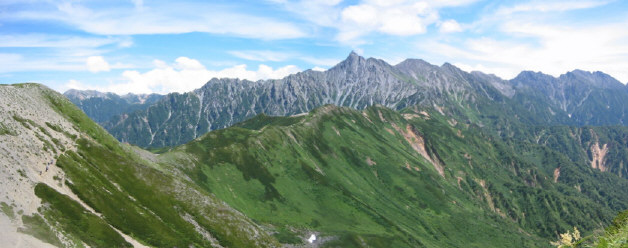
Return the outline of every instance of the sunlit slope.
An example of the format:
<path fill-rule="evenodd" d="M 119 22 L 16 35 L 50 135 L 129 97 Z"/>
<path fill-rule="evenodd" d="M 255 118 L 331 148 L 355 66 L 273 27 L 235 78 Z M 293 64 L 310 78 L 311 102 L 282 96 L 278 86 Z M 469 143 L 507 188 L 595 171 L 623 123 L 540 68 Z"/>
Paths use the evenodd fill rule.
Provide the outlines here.
<path fill-rule="evenodd" d="M 319 232 L 332 238 L 326 245 L 359 246 L 366 244 L 377 246 L 419 246 L 482 247 L 547 246 L 556 233 L 576 225 L 589 231 L 600 227 L 611 219 L 617 209 L 598 202 L 573 188 L 558 182 L 528 159 L 516 153 L 513 147 L 495 140 L 475 126 L 462 124 L 438 114 L 409 109 L 402 114 L 382 107 L 372 107 L 360 111 L 328 105 L 317 109 L 307 115 L 292 117 L 271 117 L 262 115 L 227 129 L 214 131 L 188 144 L 160 156 L 161 162 L 181 169 L 199 185 L 258 222 L 284 227 L 296 234 Z M 590 181 L 589 175 L 575 175 Z M 568 168 L 563 176 L 571 175 Z M 549 153 L 548 158 L 559 155 Z"/>

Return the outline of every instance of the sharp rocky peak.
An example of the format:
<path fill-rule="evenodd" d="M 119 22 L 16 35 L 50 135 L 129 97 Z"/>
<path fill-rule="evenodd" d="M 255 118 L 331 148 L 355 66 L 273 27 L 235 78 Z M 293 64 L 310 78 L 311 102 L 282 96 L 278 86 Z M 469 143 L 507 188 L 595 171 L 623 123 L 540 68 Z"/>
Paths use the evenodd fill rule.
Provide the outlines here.
<path fill-rule="evenodd" d="M 372 58 L 365 58 L 352 51 L 347 58 L 328 70 L 329 71 L 357 71 L 364 68 L 373 66 L 378 67 L 393 67 L 386 62 L 380 59 Z"/>

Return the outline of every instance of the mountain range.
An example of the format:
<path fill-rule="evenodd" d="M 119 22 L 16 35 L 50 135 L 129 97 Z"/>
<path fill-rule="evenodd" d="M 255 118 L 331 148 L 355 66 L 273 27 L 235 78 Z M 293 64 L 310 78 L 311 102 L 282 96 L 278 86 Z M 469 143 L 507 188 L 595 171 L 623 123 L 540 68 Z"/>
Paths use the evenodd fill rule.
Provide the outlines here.
<path fill-rule="evenodd" d="M 103 124 L 105 123 L 115 116 L 121 115 L 144 109 L 161 99 L 164 95 L 154 94 L 134 94 L 130 93 L 125 95 L 120 96 L 111 92 L 104 93 L 92 90 L 76 90 L 72 89 L 65 92 L 64 95 L 71 101 L 80 108 L 92 119 L 98 123 Z"/>
<path fill-rule="evenodd" d="M 361 110 L 327 104 L 304 115 L 285 117 L 261 115 L 227 128 L 210 132 L 191 142 L 158 155 L 116 141 L 63 96 L 39 84 L 0 86 L 0 93 L 7 102 L 2 105 L 3 183 L 2 201 L 3 223 L 14 228 L 4 233 L 9 241 L 26 240 L 35 245 L 110 247 L 143 246 L 166 247 L 265 247 L 544 247 L 559 234 L 576 226 L 588 235 L 609 223 L 618 211 L 628 208 L 628 181 L 600 164 L 606 158 L 595 155 L 596 167 L 580 153 L 590 145 L 604 150 L 627 134 L 628 130 L 602 127 L 581 129 L 567 127 L 528 129 L 530 139 L 516 141 L 498 138 L 490 130 L 441 113 L 438 109 L 422 109 L 417 106 L 396 111 L 377 104 Z M 563 153 L 561 145 L 576 148 L 573 157 Z M 572 142 L 549 142 L 566 138 Z"/>
<path fill-rule="evenodd" d="M 592 73 L 579 70 L 569 72 L 557 78 L 540 73 L 524 71 L 512 80 L 503 80 L 495 76 L 477 72 L 467 73 L 448 63 L 436 67 L 420 59 L 408 59 L 394 66 L 373 58 L 366 59 L 352 52 L 344 61 L 324 72 L 308 70 L 277 80 L 261 80 L 256 82 L 236 79 L 212 79 L 202 87 L 191 92 L 167 94 L 161 98 L 154 96 L 152 104 L 137 105 L 137 111 L 127 111 L 114 116 L 105 111 L 101 114 L 91 114 L 97 105 L 83 100 L 78 106 L 100 123 L 117 139 L 142 147 L 157 148 L 184 144 L 212 130 L 225 128 L 261 113 L 276 116 L 286 116 L 304 113 L 326 104 L 362 109 L 377 104 L 397 110 L 416 105 L 439 109 L 448 108 L 450 114 L 465 115 L 468 120 L 482 125 L 496 120 L 489 115 L 498 108 L 501 116 L 516 116 L 517 121 L 527 125 L 567 125 L 574 126 L 597 125 L 623 125 L 628 109 L 628 87 L 606 74 L 599 72 Z M 108 94 L 107 98 L 91 97 L 94 102 L 115 98 Z M 74 100 L 77 91 L 68 91 L 65 95 Z"/>
<path fill-rule="evenodd" d="M 435 66 L 421 60 L 410 59 L 393 66 L 374 58 L 365 59 L 352 52 L 346 60 L 324 72 L 307 70 L 278 80 L 252 81 L 232 79 L 214 79 L 193 92 L 161 96 L 137 95 L 117 96 L 109 93 L 70 91 L 62 95 L 39 84 L 0 85 L 0 240 L 10 246 L 111 247 L 546 247 L 577 229 L 582 235 L 581 245 L 600 247 L 622 247 L 626 239 L 626 210 L 628 206 L 628 129 L 623 123 L 627 87 L 602 72 L 573 71 L 557 77 L 526 71 L 510 81 L 479 72 L 467 73 L 450 64 Z M 97 111 L 113 104 L 134 108 L 127 111 Z"/>

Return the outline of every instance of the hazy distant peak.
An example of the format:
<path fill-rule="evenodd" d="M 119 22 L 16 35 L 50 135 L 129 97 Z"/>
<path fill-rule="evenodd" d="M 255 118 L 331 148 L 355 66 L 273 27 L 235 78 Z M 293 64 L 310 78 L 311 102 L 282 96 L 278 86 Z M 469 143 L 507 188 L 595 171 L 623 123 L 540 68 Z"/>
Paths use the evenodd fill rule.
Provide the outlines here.
<path fill-rule="evenodd" d="M 81 100 L 97 97 L 100 98 L 108 98 L 110 94 L 114 94 L 112 93 L 104 93 L 99 91 L 93 90 L 81 90 L 71 89 L 62 94 L 69 98 L 75 98 Z"/>
<path fill-rule="evenodd" d="M 624 86 L 623 84 L 614 78 L 607 74 L 602 72 L 598 71 L 593 72 L 577 69 L 570 72 L 568 72 L 560 76 L 559 79 L 566 81 L 580 82 L 589 85 L 597 87 L 606 88 L 623 88 Z"/>
<path fill-rule="evenodd" d="M 417 68 L 434 68 L 438 66 L 436 66 L 431 64 L 421 59 L 407 59 L 403 61 L 394 66 L 398 68 L 410 68 L 408 67 Z"/>
<path fill-rule="evenodd" d="M 458 73 L 463 72 L 461 69 L 452 64 L 448 62 L 446 62 L 440 67 L 446 71 Z"/>

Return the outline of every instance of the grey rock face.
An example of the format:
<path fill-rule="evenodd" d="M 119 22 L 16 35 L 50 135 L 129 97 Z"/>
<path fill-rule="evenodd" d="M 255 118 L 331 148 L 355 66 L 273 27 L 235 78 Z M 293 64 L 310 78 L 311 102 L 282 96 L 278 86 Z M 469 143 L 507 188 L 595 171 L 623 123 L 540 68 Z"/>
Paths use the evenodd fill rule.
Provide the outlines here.
<path fill-rule="evenodd" d="M 628 88 L 617 80 L 608 75 L 601 72 L 588 72 L 580 70 L 574 70 L 556 78 L 539 72 L 524 71 L 511 81 L 522 104 L 530 105 L 529 101 L 541 102 L 548 107 L 562 110 L 568 115 L 570 120 L 563 123 L 577 126 L 590 125 L 623 125 L 628 122 Z"/>
<path fill-rule="evenodd" d="M 484 126 L 483 120 L 493 123 L 510 123 L 517 122 L 536 125 L 611 125 L 628 123 L 628 88 L 608 75 L 598 72 L 573 71 L 556 78 L 545 74 L 525 71 L 512 80 L 504 80 L 496 76 L 477 72 L 467 73 L 448 63 L 437 66 L 418 59 L 408 59 L 394 66 L 373 58 L 365 59 L 352 52 L 344 61 L 324 72 L 308 70 L 276 80 L 261 80 L 255 82 L 237 79 L 212 79 L 199 89 L 183 94 L 169 94 L 154 103 L 134 112 L 125 111 L 101 124 L 120 140 L 144 147 L 162 147 L 183 144 L 210 131 L 227 127 L 262 113 L 269 115 L 284 116 L 307 112 L 319 106 L 330 104 L 361 109 L 378 104 L 397 110 L 416 105 L 442 110 L 447 109 L 454 115 L 466 115 Z M 85 108 L 84 99 L 81 107 L 91 118 L 90 111 L 100 110 Z M 82 98 L 89 98 L 86 92 Z M 142 97 L 126 97 L 133 99 Z"/>
<path fill-rule="evenodd" d="M 393 67 L 381 60 L 371 58 L 365 59 L 352 52 L 346 60 L 324 72 L 308 70 L 277 80 L 261 80 L 256 82 L 236 79 L 213 79 L 201 88 L 185 94 L 170 94 L 146 110 L 120 116 L 105 125 L 114 136 L 123 141 L 146 147 L 159 147 L 183 144 L 211 130 L 227 127 L 261 113 L 269 115 L 291 115 L 307 112 L 319 106 L 330 104 L 361 109 L 377 104 L 396 109 L 419 104 L 428 106 L 445 104 L 446 99 L 443 95 L 452 95 L 454 100 L 475 99 L 477 91 L 472 88 L 493 87 L 448 63 L 440 67 L 419 60 L 407 60 Z"/>

